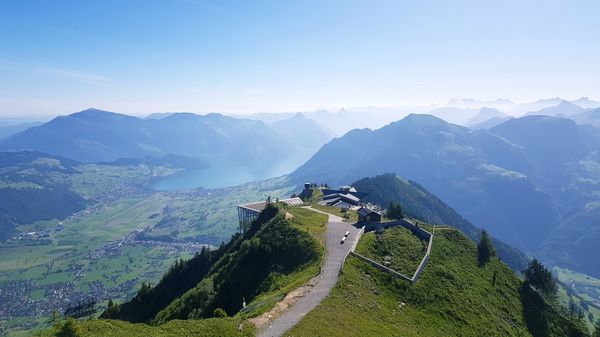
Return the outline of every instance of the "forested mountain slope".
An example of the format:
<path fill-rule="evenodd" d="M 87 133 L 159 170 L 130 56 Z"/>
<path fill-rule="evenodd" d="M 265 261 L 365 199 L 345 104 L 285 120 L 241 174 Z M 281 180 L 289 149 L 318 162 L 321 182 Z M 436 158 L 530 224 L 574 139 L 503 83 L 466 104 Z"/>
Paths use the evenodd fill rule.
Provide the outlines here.
<path fill-rule="evenodd" d="M 405 215 L 431 224 L 452 226 L 458 229 L 473 241 L 479 240 L 480 230 L 446 204 L 417 183 L 403 179 L 393 174 L 385 174 L 379 176 L 364 178 L 351 184 L 360 191 L 368 194 L 363 200 L 386 207 L 392 202 L 400 204 Z M 525 268 L 528 258 L 515 248 L 499 240 L 493 239 L 499 255 L 513 270 L 520 271 Z"/>
<path fill-rule="evenodd" d="M 308 181 L 324 181 L 334 186 L 348 184 L 362 177 L 392 172 L 422 185 L 476 225 L 487 229 L 498 238 L 527 252 L 544 255 L 547 260 L 594 275 L 600 275 L 600 269 L 583 251 L 588 248 L 598 250 L 591 246 L 592 240 L 600 240 L 598 226 L 592 219 L 597 208 L 597 196 L 600 191 L 600 129 L 578 124 L 568 119 L 546 116 L 530 116 L 507 121 L 489 130 L 472 130 L 448 123 L 430 115 L 412 115 L 377 130 L 354 130 L 322 147 L 312 158 L 290 175 L 291 180 L 299 184 Z M 567 247 L 558 251 L 555 247 Z"/>
<path fill-rule="evenodd" d="M 156 287 L 143 287 L 132 300 L 121 305 L 110 308 L 103 314 L 104 318 L 120 319 L 135 322 L 153 322 L 164 323 L 173 319 L 204 318 L 212 317 L 216 309 L 224 310 L 230 316 L 237 314 L 242 308 L 243 302 L 251 303 L 258 296 L 284 287 L 285 276 L 306 268 L 317 265 L 321 258 L 322 248 L 306 231 L 301 231 L 284 218 L 278 207 L 270 206 L 262 213 L 249 230 L 242 235 L 237 235 L 227 244 L 212 252 L 205 250 L 189 261 L 183 261 L 173 266 Z M 321 224 L 327 219 L 322 215 L 315 213 Z M 288 280 L 291 285 L 298 281 Z"/>

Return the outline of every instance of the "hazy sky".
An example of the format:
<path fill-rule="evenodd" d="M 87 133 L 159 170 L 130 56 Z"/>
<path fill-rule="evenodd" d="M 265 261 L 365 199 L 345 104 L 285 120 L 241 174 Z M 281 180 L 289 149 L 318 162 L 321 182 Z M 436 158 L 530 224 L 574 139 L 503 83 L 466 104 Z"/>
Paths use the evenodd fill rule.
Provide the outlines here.
<path fill-rule="evenodd" d="M 438 1 L 305 1 L 130 1 L 0 0 L 0 116 L 64 114 L 92 107 L 133 114 L 160 111 L 226 112 L 285 111 L 311 110 L 324 107 L 409 104 L 446 101 L 454 97 L 474 97 L 484 99 L 504 97 L 519 101 L 558 96 L 569 99 L 587 96 L 600 100 L 600 1 L 512 1 L 508 0 Z"/>

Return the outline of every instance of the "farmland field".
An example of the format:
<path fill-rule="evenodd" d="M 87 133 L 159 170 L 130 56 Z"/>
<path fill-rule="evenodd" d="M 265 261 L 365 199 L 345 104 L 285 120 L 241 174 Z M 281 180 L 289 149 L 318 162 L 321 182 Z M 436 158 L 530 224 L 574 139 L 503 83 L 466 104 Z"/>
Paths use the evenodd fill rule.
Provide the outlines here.
<path fill-rule="evenodd" d="M 290 194 L 293 188 L 285 186 L 286 180 L 275 179 L 265 182 L 247 184 L 239 187 L 215 190 L 194 190 L 177 192 L 149 191 L 119 198 L 111 202 L 94 204 L 65 219 L 44 220 L 18 226 L 19 235 L 0 243 L 0 301 L 11 305 L 0 308 L 0 335 L 20 336 L 29 331 L 46 325 L 53 310 L 62 311 L 72 303 L 93 298 L 98 302 L 99 312 L 109 299 L 118 302 L 131 297 L 143 282 L 156 283 L 174 261 L 191 257 L 205 245 L 216 246 L 225 241 L 238 229 L 236 205 L 246 202 L 263 199 L 267 196 L 282 197 Z"/>

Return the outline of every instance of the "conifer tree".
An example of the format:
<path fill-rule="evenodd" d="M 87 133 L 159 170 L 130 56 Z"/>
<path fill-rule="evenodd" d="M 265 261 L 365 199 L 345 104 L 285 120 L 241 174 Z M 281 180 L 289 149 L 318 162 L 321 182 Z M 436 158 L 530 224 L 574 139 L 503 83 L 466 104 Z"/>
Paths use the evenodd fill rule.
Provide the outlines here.
<path fill-rule="evenodd" d="M 525 281 L 530 285 L 536 288 L 542 292 L 548 295 L 552 295 L 556 294 L 557 286 L 552 276 L 552 274 L 549 270 L 545 268 L 541 262 L 534 258 L 529 264 L 525 272 Z"/>
<path fill-rule="evenodd" d="M 403 217 L 403 213 L 402 209 L 400 205 L 392 201 L 389 206 L 386 213 L 386 216 L 391 219 L 402 219 Z"/>
<path fill-rule="evenodd" d="M 487 264 L 495 255 L 495 249 L 488 234 L 486 230 L 482 230 L 481 235 L 480 241 L 478 245 L 478 262 L 480 266 Z"/>

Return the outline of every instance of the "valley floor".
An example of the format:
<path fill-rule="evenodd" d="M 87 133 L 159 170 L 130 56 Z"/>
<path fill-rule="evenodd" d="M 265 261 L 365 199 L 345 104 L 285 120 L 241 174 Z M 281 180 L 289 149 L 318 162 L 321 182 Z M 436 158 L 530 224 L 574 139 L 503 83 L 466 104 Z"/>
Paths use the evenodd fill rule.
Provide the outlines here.
<path fill-rule="evenodd" d="M 148 195 L 133 196 L 93 206 L 62 220 L 39 221 L 35 223 L 19 226 L 19 231 L 25 233 L 35 232 L 37 236 L 11 239 L 0 243 L 0 303 L 5 303 L 0 308 L 0 336 L 27 336 L 34 330 L 47 326 L 53 310 L 63 311 L 71 303 L 91 298 L 99 300 L 98 311 L 103 311 L 109 298 L 116 302 L 132 297 L 143 281 L 157 283 L 163 274 L 176 259 L 187 259 L 199 251 L 203 245 L 216 245 L 227 240 L 237 227 L 235 216 L 235 205 L 262 197 L 264 193 L 275 196 L 288 195 L 291 187 L 278 187 L 286 182 L 276 179 L 227 189 L 180 192 L 153 192 Z"/>

